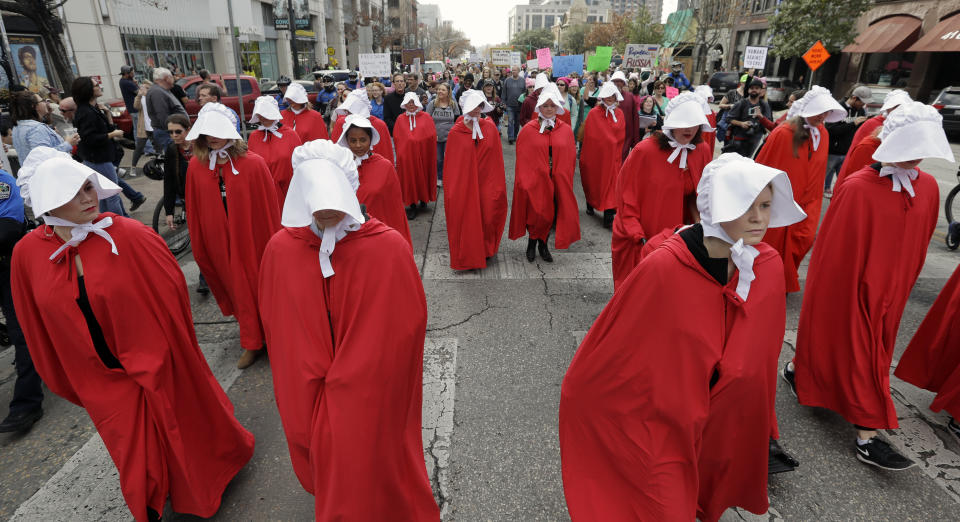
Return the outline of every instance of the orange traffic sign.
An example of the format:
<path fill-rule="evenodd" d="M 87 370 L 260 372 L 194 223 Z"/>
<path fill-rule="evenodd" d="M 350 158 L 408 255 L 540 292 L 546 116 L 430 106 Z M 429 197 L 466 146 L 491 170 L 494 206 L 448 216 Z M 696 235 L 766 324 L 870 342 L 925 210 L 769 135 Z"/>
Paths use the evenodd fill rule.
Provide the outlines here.
<path fill-rule="evenodd" d="M 830 54 L 819 39 L 802 57 L 812 71 L 814 71 L 830 58 Z"/>

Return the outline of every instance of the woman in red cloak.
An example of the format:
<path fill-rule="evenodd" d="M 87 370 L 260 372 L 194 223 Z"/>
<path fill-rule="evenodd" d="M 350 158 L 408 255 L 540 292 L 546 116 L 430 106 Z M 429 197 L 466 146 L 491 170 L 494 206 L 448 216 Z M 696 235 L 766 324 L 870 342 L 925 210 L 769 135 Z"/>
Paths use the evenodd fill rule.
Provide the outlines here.
<path fill-rule="evenodd" d="M 225 487 L 252 456 L 255 438 L 235 420 L 232 404 L 212 374 L 196 340 L 185 278 L 161 237 L 137 221 L 109 213 L 98 214 L 97 200 L 120 193 L 120 188 L 91 169 L 48 147 L 37 147 L 20 169 L 18 182 L 25 200 L 46 223 L 18 241 L 12 259 L 13 298 L 35 367 L 51 391 L 86 409 L 119 472 L 121 491 L 135 521 L 159 520 L 168 496 L 175 511 L 209 518 L 217 512 Z"/>
<path fill-rule="evenodd" d="M 318 139 L 329 139 L 326 123 L 320 113 L 309 108 L 309 100 L 303 86 L 295 82 L 288 87 L 283 99 L 288 105 L 288 109 L 282 111 L 282 124 L 296 131 L 302 143 Z"/>
<path fill-rule="evenodd" d="M 960 267 L 958 267 L 942 290 L 918 329 L 899 362 L 895 374 L 900 379 L 937 394 L 930 406 L 931 410 L 937 412 L 945 409 L 951 416 L 947 426 L 951 433 L 960 439 L 960 425 L 955 421 L 960 414 L 960 350 L 956 350 L 960 343 L 960 334 L 957 330 L 957 326 L 960 322 Z"/>
<path fill-rule="evenodd" d="M 601 210 L 603 214 L 603 227 L 612 228 L 617 205 L 616 190 L 616 180 L 622 164 L 621 156 L 625 135 L 625 121 L 622 111 L 616 106 L 623 97 L 616 85 L 608 80 L 600 89 L 597 97 L 602 101 L 590 110 L 584 123 L 584 134 L 579 163 L 581 180 L 586 200 L 586 213 L 594 216 L 594 209 Z"/>
<path fill-rule="evenodd" d="M 406 111 L 398 116 L 393 133 L 396 150 L 398 175 L 400 180 L 404 203 L 410 207 L 406 211 L 408 219 L 415 219 L 418 208 L 425 209 L 427 202 L 436 201 L 437 192 L 436 175 L 437 136 L 433 119 L 422 111 L 422 105 L 417 94 L 408 91 L 404 97 L 400 106 Z"/>
<path fill-rule="evenodd" d="M 481 269 L 486 267 L 486 260 L 497 253 L 503 233 L 508 211 L 502 146 L 498 129 L 493 120 L 481 115 L 494 109 L 482 91 L 470 89 L 464 92 L 460 99 L 463 114 L 455 123 L 448 134 L 445 157 L 445 171 L 450 172 L 445 178 L 443 195 L 451 267 L 455 270 Z"/>
<path fill-rule="evenodd" d="M 687 92 L 677 96 L 668 104 L 662 132 L 657 131 L 634 148 L 624 164 L 617 179 L 617 195 L 618 203 L 611 242 L 613 275 L 615 288 L 621 284 L 640 261 L 644 243 L 655 234 L 681 223 L 690 224 L 696 221 L 696 191 L 703 169 L 711 160 L 709 149 L 702 139 L 702 134 L 712 129 L 706 120 L 699 95 Z"/>
<path fill-rule="evenodd" d="M 913 286 L 921 270 L 938 215 L 939 193 L 935 178 L 915 168 L 923 158 L 935 157 L 953 161 L 953 155 L 942 128 L 942 118 L 933 107 L 912 101 L 891 114 L 884 122 L 882 142 L 873 157 L 878 162 L 849 176 L 834 194 L 813 250 L 799 321 L 796 358 L 783 369 L 783 377 L 793 386 L 801 404 L 830 409 L 840 414 L 857 429 L 856 457 L 863 462 L 888 470 L 904 470 L 915 464 L 877 436 L 877 430 L 898 428 L 898 421 L 889 386 L 889 375 L 900 319 Z"/>
<path fill-rule="evenodd" d="M 697 95 L 701 97 L 703 111 L 711 130 L 702 134 L 703 141 L 707 146 L 710 154 L 709 158 L 712 160 L 715 154 L 716 136 L 716 114 L 710 105 L 714 100 L 713 89 L 707 85 L 699 85 L 694 91 Z"/>
<path fill-rule="evenodd" d="M 240 344 L 245 350 L 238 363 L 238 368 L 247 368 L 255 361 L 264 345 L 264 338 L 257 303 L 257 278 L 263 250 L 270 237 L 280 228 L 276 186 L 264 159 L 253 153 L 247 153 L 246 146 L 227 117 L 228 108 L 218 103 L 207 103 L 201 110 L 197 120 L 186 139 L 194 142 L 194 154 L 187 171 L 186 205 L 191 211 L 187 217 L 193 255 L 210 288 L 223 315 L 236 317 L 240 331 Z"/>
<path fill-rule="evenodd" d="M 768 137 L 757 156 L 757 162 L 785 171 L 790 177 L 795 199 L 807 215 L 805 220 L 789 227 L 770 230 L 763 241 L 779 252 L 783 260 L 786 289 L 787 293 L 800 291 L 798 268 L 814 243 L 821 212 L 829 139 L 829 135 L 823 123 L 838 121 L 846 117 L 846 112 L 826 88 L 814 86 L 804 96 L 793 104 L 788 112 L 786 124 L 779 125 Z"/>
<path fill-rule="evenodd" d="M 367 119 L 379 136 L 386 137 L 373 145 L 372 152 L 378 154 L 394 165 L 394 155 L 393 146 L 389 138 L 390 132 L 384 121 L 370 114 L 371 104 L 366 89 L 357 89 L 349 93 L 346 100 L 335 109 L 336 118 L 331 135 L 331 140 L 335 142 L 339 141 L 342 135 L 345 118 L 351 114 L 357 114 Z"/>
<path fill-rule="evenodd" d="M 299 147 L 293 155 L 294 176 L 281 221 L 287 227 L 276 234 L 266 248 L 260 279 L 260 299 L 270 350 L 274 389 L 295 473 L 303 487 L 315 496 L 315 520 L 372 520 L 439 521 L 439 511 L 432 494 L 424 460 L 421 429 L 422 363 L 427 314 L 423 287 L 407 241 L 393 229 L 363 214 L 354 192 L 359 184 L 353 153 L 328 141 L 315 141 Z"/>
<path fill-rule="evenodd" d="M 380 134 L 368 119 L 360 114 L 352 114 L 345 117 L 344 130 L 336 144 L 348 149 L 353 153 L 359 174 L 359 187 L 356 193 L 357 197 L 367 213 L 399 232 L 413 248 L 408 220 L 405 215 L 399 181 L 393 164 L 375 152 L 376 144 L 383 138 L 389 141 L 388 134 Z"/>
<path fill-rule="evenodd" d="M 582 342 L 564 378 L 561 391 L 559 427 L 563 486 L 572 520 L 678 520 L 715 522 L 728 507 L 739 506 L 759 515 L 768 511 L 767 484 L 769 440 L 777 432 L 775 412 L 776 366 L 784 334 L 785 303 L 781 261 L 775 250 L 760 242 L 767 226 L 784 226 L 803 218 L 803 213 L 791 198 L 791 188 L 786 174 L 733 153 L 726 153 L 705 168 L 696 199 L 702 222 L 685 228 L 669 237 L 639 265 L 615 293 Z M 640 325 L 657 325 L 638 334 Z"/>
<path fill-rule="evenodd" d="M 534 261 L 538 249 L 543 260 L 551 263 L 553 259 L 546 244 L 552 227 L 556 229 L 555 248 L 565 249 L 580 238 L 579 214 L 575 195 L 573 191 L 573 180 L 576 163 L 576 150 L 574 137 L 569 125 L 557 119 L 557 112 L 562 110 L 562 99 L 558 89 L 545 88 L 538 98 L 535 108 L 538 118 L 527 123 L 518 135 L 516 145 L 516 156 L 523 159 L 515 163 L 515 177 L 510 224 L 509 237 L 512 241 L 529 234 L 526 256 L 529 263 Z"/>
<path fill-rule="evenodd" d="M 258 129 L 250 134 L 248 141 L 249 151 L 257 154 L 265 160 L 276 185 L 279 207 L 281 211 L 292 174 L 290 158 L 294 149 L 301 144 L 301 139 L 292 128 L 280 124 L 281 116 L 277 101 L 271 96 L 261 96 L 256 99 L 250 123 L 255 124 L 259 123 Z"/>
<path fill-rule="evenodd" d="M 849 150 L 837 177 L 837 185 L 850 174 L 856 172 L 873 163 L 872 155 L 880 145 L 879 135 L 886 117 L 902 104 L 912 101 L 907 93 L 901 90 L 894 90 L 886 95 L 880 114 L 869 119 L 857 129 Z"/>

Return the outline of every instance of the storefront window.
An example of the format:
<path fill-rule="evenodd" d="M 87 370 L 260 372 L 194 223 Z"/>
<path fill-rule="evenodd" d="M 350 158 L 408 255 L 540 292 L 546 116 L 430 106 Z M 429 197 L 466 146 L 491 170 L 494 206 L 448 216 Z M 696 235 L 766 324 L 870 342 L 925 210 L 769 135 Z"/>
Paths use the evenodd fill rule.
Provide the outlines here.
<path fill-rule="evenodd" d="M 909 80 L 917 53 L 872 53 L 867 55 L 861 73 L 860 81 L 867 84 L 895 87 L 905 87 Z"/>
<path fill-rule="evenodd" d="M 212 45 L 210 41 L 205 39 L 142 35 L 123 35 L 123 40 L 126 62 L 135 68 L 137 79 L 152 79 L 152 69 L 156 67 L 165 67 L 170 69 L 176 76 L 196 74 L 199 69 L 213 70 L 213 60 Z"/>
<path fill-rule="evenodd" d="M 242 60 L 242 69 L 247 73 L 259 78 L 266 78 L 277 79 L 279 76 L 276 40 L 266 40 L 261 42 L 255 42 L 241 43 Z"/>
<path fill-rule="evenodd" d="M 315 40 L 297 39 L 297 56 L 300 69 L 303 74 L 312 71 L 316 62 L 316 44 Z"/>

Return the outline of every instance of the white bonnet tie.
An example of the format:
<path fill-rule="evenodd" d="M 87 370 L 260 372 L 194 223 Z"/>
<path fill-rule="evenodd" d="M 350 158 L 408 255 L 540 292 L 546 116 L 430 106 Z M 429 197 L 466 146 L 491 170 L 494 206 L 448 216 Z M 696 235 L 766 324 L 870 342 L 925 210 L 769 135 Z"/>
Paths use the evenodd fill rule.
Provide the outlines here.
<path fill-rule="evenodd" d="M 821 134 L 819 128 L 809 125 L 804 119 L 804 126 L 810 133 L 813 144 L 813 150 L 817 152 L 820 142 L 821 138 Z"/>
<path fill-rule="evenodd" d="M 349 232 L 358 230 L 362 225 L 348 215 L 336 225 L 332 227 L 328 227 L 321 231 L 315 222 L 311 223 L 310 228 L 316 235 L 322 238 L 318 256 L 322 274 L 325 279 L 335 275 L 330 258 L 335 249 L 336 242 L 342 239 Z"/>
<path fill-rule="evenodd" d="M 211 150 L 209 160 L 209 170 L 213 171 L 216 167 L 218 158 L 222 157 L 227 159 L 231 166 L 231 170 L 234 175 L 238 175 L 240 173 L 235 168 L 231 157 L 227 149 L 234 145 L 234 140 L 229 140 L 225 146 L 219 149 Z"/>
<path fill-rule="evenodd" d="M 617 123 L 618 121 L 615 113 L 617 106 L 616 104 L 611 106 L 604 103 L 606 110 L 606 115 L 608 116 L 612 116 L 614 123 Z"/>
<path fill-rule="evenodd" d="M 690 143 L 682 145 L 671 139 L 668 142 L 670 146 L 674 148 L 674 150 L 668 158 L 668 163 L 672 164 L 679 155 L 680 159 L 679 167 L 683 169 L 687 168 L 687 158 L 688 150 L 695 150 L 697 145 Z"/>
<path fill-rule="evenodd" d="M 756 278 L 753 268 L 754 261 L 759 254 L 757 249 L 749 245 L 745 245 L 741 238 L 735 242 L 730 238 L 719 224 L 712 224 L 705 221 L 701 221 L 705 237 L 716 237 L 726 242 L 731 245 L 730 253 L 732 261 L 739 272 L 739 277 L 736 292 L 743 300 L 747 300 L 751 284 Z"/>
<path fill-rule="evenodd" d="M 370 157 L 370 153 L 368 151 L 368 153 L 361 156 L 355 156 L 354 161 L 356 166 L 359 168 L 364 160 L 369 158 Z"/>
<path fill-rule="evenodd" d="M 77 224 L 66 220 L 47 215 L 44 219 L 45 224 L 52 226 L 71 227 L 71 238 L 58 248 L 48 259 L 55 260 L 62 252 L 68 248 L 77 246 L 85 240 L 91 232 L 105 239 L 111 246 L 111 250 L 114 255 L 118 255 L 118 251 L 112 238 L 105 229 L 113 224 L 112 217 L 105 217 L 96 223 Z"/>
<path fill-rule="evenodd" d="M 269 133 L 279 139 L 282 138 L 282 133 L 278 129 L 278 122 L 275 121 L 269 128 L 263 125 L 259 125 L 257 130 L 261 130 L 264 131 L 264 137 L 262 141 L 265 142 L 269 139 Z"/>
<path fill-rule="evenodd" d="M 479 118 L 474 118 L 464 114 L 463 118 L 464 122 L 470 126 L 472 126 L 472 139 L 476 140 L 477 138 L 482 139 L 484 138 L 480 126 L 479 122 Z"/>
<path fill-rule="evenodd" d="M 416 128 L 416 116 L 419 110 L 417 110 L 412 112 L 408 111 L 406 112 L 409 122 L 409 130 L 412 131 Z"/>
<path fill-rule="evenodd" d="M 540 126 L 540 134 L 544 133 L 545 129 L 549 127 L 551 129 L 555 128 L 555 118 L 542 118 Z"/>
<path fill-rule="evenodd" d="M 899 192 L 904 188 L 911 197 L 915 197 L 915 192 L 912 184 L 912 180 L 916 180 L 919 174 L 918 169 L 905 169 L 894 166 L 883 166 L 878 174 L 882 177 L 890 175 L 893 185 L 892 191 Z"/>

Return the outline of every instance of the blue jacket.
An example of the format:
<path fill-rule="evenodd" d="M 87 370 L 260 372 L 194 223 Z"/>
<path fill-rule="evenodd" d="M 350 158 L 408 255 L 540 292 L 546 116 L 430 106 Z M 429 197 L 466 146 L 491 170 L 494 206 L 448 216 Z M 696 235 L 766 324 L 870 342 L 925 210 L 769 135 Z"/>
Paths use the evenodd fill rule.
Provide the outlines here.
<path fill-rule="evenodd" d="M 24 203 L 16 180 L 13 176 L 0 168 L 0 219 L 9 218 L 21 223 L 25 221 Z"/>
<path fill-rule="evenodd" d="M 22 165 L 31 151 L 38 146 L 47 146 L 64 152 L 71 153 L 73 146 L 63 140 L 54 130 L 45 124 L 34 120 L 20 120 L 13 129 L 12 134 L 13 145 L 17 152 L 20 164 Z"/>
<path fill-rule="evenodd" d="M 681 71 L 678 75 L 672 72 L 668 77 L 672 77 L 674 80 L 674 86 L 678 89 L 684 89 L 689 90 L 691 86 L 691 83 L 687 77 Z"/>

